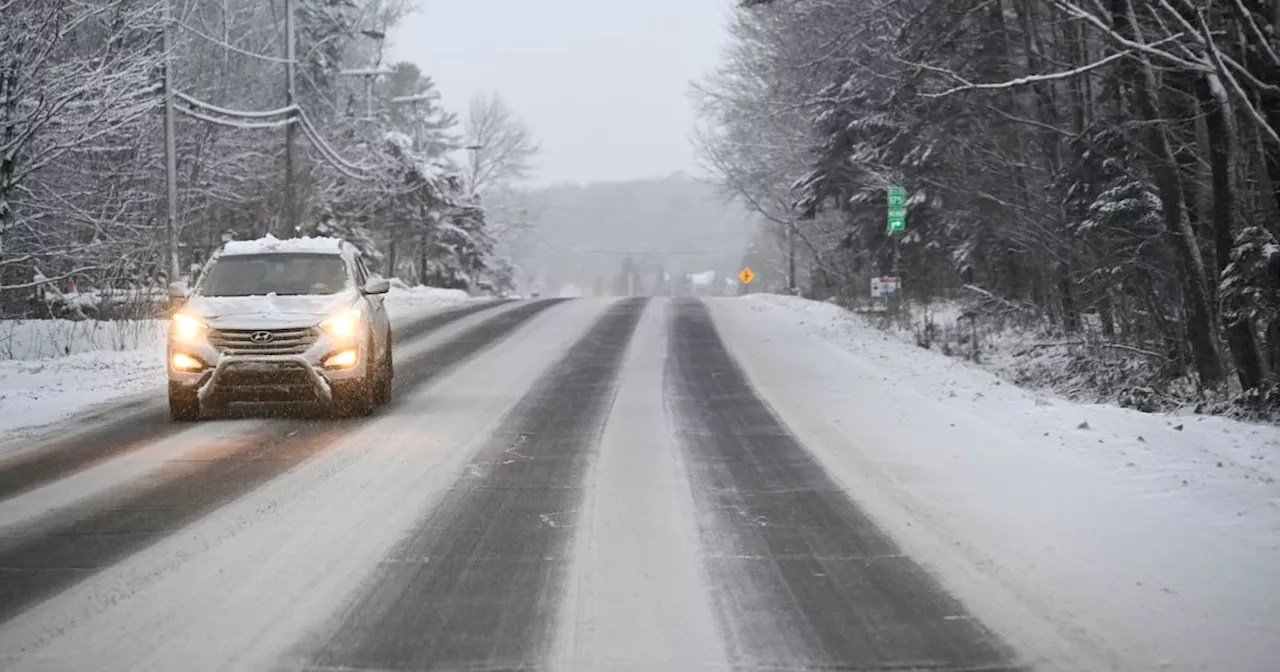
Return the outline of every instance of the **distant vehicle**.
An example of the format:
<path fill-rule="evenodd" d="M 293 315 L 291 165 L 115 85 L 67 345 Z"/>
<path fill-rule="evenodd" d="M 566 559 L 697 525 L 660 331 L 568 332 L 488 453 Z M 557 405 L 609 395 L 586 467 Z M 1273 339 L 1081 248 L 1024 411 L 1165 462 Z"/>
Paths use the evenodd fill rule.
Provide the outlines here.
<path fill-rule="evenodd" d="M 306 238 L 282 240 L 269 237 L 258 241 L 230 241 L 210 259 L 193 288 L 180 281 L 169 286 L 170 296 L 183 304 L 171 319 L 167 349 L 170 414 L 177 421 L 197 421 L 205 411 L 235 403 L 318 403 L 343 416 L 363 416 L 391 399 L 394 370 L 392 336 L 384 299 L 390 282 L 370 273 L 352 244 L 334 238 Z"/>

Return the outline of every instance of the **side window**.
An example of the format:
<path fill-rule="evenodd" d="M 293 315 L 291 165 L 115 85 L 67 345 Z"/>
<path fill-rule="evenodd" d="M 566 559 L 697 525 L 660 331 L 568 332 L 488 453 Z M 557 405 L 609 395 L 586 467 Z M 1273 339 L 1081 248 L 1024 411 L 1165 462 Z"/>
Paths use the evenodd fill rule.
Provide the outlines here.
<path fill-rule="evenodd" d="M 361 281 L 362 285 L 370 280 L 374 277 L 373 273 L 366 266 L 361 258 L 357 258 L 356 262 L 358 269 L 358 273 L 364 278 Z"/>

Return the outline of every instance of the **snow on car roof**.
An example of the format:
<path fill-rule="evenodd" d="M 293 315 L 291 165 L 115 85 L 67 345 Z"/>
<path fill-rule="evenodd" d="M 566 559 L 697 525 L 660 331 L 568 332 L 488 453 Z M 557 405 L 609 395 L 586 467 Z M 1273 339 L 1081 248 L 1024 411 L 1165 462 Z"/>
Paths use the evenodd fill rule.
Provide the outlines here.
<path fill-rule="evenodd" d="M 342 254 L 344 240 L 330 237 L 307 237 L 284 239 L 278 239 L 269 234 L 262 239 L 248 241 L 230 241 L 225 244 L 221 252 L 222 255 L 241 255 L 280 252 Z"/>

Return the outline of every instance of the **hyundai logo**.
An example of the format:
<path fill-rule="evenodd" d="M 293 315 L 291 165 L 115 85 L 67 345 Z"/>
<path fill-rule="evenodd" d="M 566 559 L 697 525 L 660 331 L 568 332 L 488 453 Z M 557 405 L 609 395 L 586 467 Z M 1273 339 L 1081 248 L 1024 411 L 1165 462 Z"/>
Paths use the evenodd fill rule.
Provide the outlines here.
<path fill-rule="evenodd" d="M 261 344 L 270 342 L 274 339 L 274 335 L 268 331 L 258 331 L 250 334 L 250 339 L 252 342 Z"/>

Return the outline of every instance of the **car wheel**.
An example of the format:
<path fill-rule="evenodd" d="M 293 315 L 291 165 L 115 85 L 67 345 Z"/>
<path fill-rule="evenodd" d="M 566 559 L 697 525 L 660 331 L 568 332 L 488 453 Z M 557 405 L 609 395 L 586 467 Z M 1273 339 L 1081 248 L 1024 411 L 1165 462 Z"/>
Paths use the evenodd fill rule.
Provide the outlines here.
<path fill-rule="evenodd" d="M 200 402 L 194 390 L 190 390 L 178 385 L 170 384 L 168 399 L 171 419 L 178 422 L 192 422 L 200 419 L 201 413 Z"/>
<path fill-rule="evenodd" d="M 379 366 L 376 378 L 375 401 L 377 405 L 387 405 L 392 399 L 393 394 L 394 364 L 391 337 L 388 333 L 387 352 Z"/>
<path fill-rule="evenodd" d="M 371 358 L 366 357 L 365 374 L 360 380 L 344 381 L 344 385 L 335 390 L 334 400 L 337 414 L 341 417 L 362 417 L 371 414 L 376 404 L 377 366 L 372 362 Z"/>

